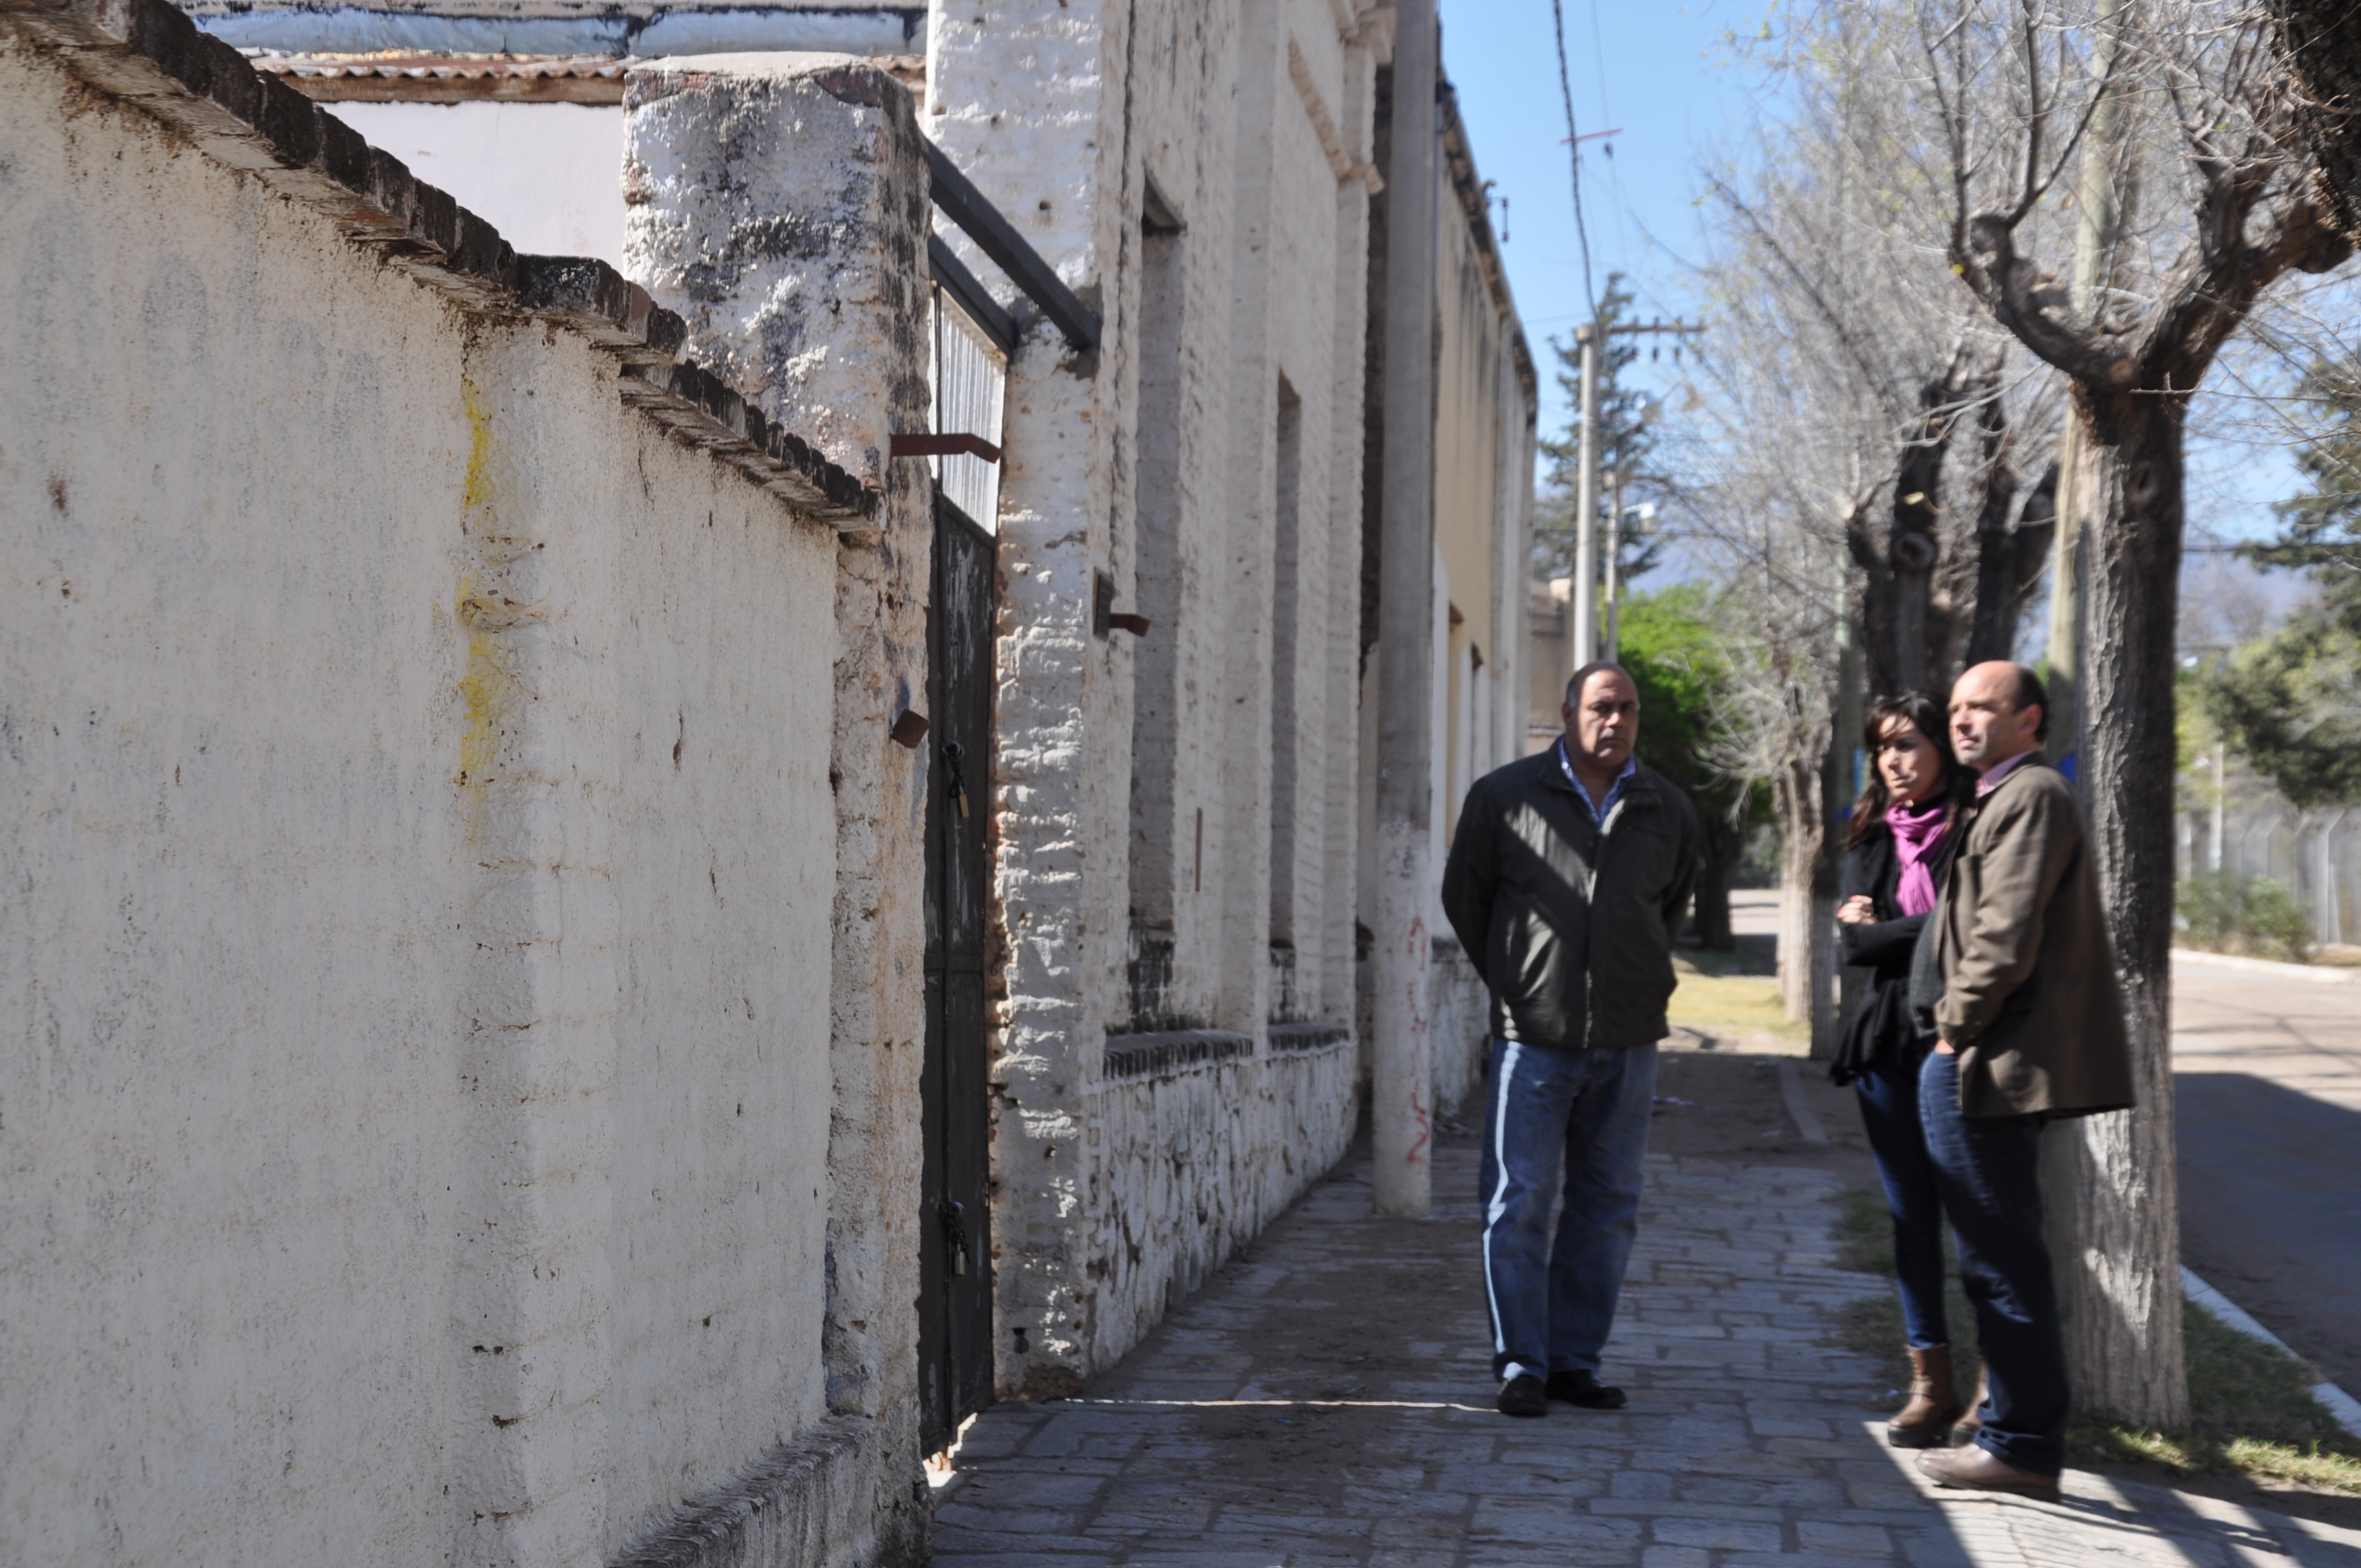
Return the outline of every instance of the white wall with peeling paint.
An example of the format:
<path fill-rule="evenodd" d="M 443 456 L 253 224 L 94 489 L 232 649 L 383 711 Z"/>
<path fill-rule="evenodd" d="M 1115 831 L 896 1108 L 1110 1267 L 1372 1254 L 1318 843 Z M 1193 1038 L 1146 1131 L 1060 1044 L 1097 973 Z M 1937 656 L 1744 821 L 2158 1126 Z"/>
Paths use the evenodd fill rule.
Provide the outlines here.
<path fill-rule="evenodd" d="M 1274 1021 L 1352 1026 L 1362 367 L 1371 83 L 1383 37 L 1373 8 L 1301 0 L 1131 7 L 1104 0 L 1027 0 L 1002 6 L 932 8 L 924 125 L 962 170 L 1103 318 L 1099 348 L 1081 353 L 1038 322 L 1011 363 L 1001 503 L 994 895 L 1002 946 L 994 1156 L 999 1387 L 1006 1396 L 1069 1393 L 1126 1351 L 1165 1310 L 1343 1154 L 1357 1108 L 1354 1052 L 1275 1053 L 1268 1036 Z M 1110 1041 L 1186 1025 L 1229 1031 L 1251 1050 L 1137 1073 L 1108 1068 Z M 1146 639 L 1094 628 L 1095 581 L 1104 573 L 1118 609 L 1150 613 Z M 1298 542 L 1290 604 L 1276 548 L 1288 476 Z M 1184 227 L 1162 237 L 1144 232 L 1150 181 Z M 1126 966 L 1168 960 L 1156 986 L 1136 985 Z"/>
<path fill-rule="evenodd" d="M 621 404 L 614 363 L 565 331 L 470 318 L 335 230 L 21 48 L 0 49 L 0 188 L 21 220 L 0 231 L 0 316 L 13 323 L 0 403 L 0 1536 L 16 1562 L 605 1562 L 648 1521 L 821 1420 L 830 1108 L 837 537 Z"/>

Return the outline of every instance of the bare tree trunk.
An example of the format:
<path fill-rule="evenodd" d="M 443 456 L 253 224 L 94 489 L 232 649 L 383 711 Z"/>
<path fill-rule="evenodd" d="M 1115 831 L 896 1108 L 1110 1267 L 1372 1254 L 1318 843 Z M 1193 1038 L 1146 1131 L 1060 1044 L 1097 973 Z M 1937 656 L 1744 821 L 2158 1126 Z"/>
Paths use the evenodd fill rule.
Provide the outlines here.
<path fill-rule="evenodd" d="M 1861 573 L 1858 594 L 1862 675 L 1870 693 L 1889 696 L 1900 690 L 1894 652 L 1896 642 L 1896 575 L 1889 565 L 1885 551 L 1871 537 L 1867 505 L 1851 508 L 1845 519 L 1845 533 L 1850 556 Z"/>
<path fill-rule="evenodd" d="M 2350 106 L 2361 99 L 2361 13 L 2347 0 L 2270 0 L 2269 8 L 2281 28 L 2285 67 L 2291 80 L 2295 117 L 2314 156 L 2317 185 L 2329 197 L 2334 224 L 2348 236 L 2361 238 L 2361 129 Z"/>
<path fill-rule="evenodd" d="M 1921 411 L 1910 444 L 1905 447 L 1897 466 L 1887 559 L 1894 583 L 1890 642 L 1882 649 L 1873 630 L 1868 650 L 1872 675 L 1881 692 L 1890 694 L 1926 687 L 1932 677 L 1927 656 L 1932 588 L 1939 552 L 1938 533 L 1944 466 L 1949 451 L 1956 365 L 1953 371 L 1929 379 L 1921 389 Z"/>
<path fill-rule="evenodd" d="M 1814 755 L 1790 761 L 1773 780 L 1774 804 L 1780 825 L 1782 845 L 1780 924 L 1777 941 L 1778 975 L 1785 1014 L 1792 1022 L 1812 1022 L 1818 965 L 1816 953 L 1817 900 L 1817 894 L 1824 833 L 1819 786 L 1820 760 Z"/>
<path fill-rule="evenodd" d="M 2082 778 L 2095 861 L 2107 905 L 2131 1042 L 2137 1108 L 2082 1120 L 2075 1174 L 2081 1226 L 2073 1271 L 2073 1347 L 2081 1409 L 2150 1429 L 2182 1430 L 2190 1419 L 2181 1322 L 2174 1106 L 2169 1036 L 2169 948 L 2174 894 L 2175 627 L 2182 522 L 2182 396 L 2131 389 L 2095 395 L 2078 383 L 2074 392 L 2082 457 L 2076 488 L 2088 531 Z M 2184 373 L 2164 384 L 2187 388 L 2198 378 Z"/>
<path fill-rule="evenodd" d="M 1700 861 L 1695 897 L 1693 925 L 1701 948 L 1726 952 L 1734 949 L 1730 886 L 1745 848 L 1743 834 L 1719 813 L 1708 813 L 1701 824 Z"/>
<path fill-rule="evenodd" d="M 1973 620 L 1964 652 L 1964 663 L 1971 665 L 1986 661 L 2014 659 L 2025 607 L 2044 571 L 2055 531 L 2059 469 L 2053 461 L 2026 498 L 2024 506 L 2012 529 L 2006 515 L 2015 495 L 2013 476 L 2004 488 L 1997 483 L 1988 491 L 1979 526 L 1979 554 Z"/>
<path fill-rule="evenodd" d="M 1974 602 L 1964 644 L 1966 663 L 2012 656 L 2010 652 L 1985 652 L 1993 645 L 2013 645 L 2016 561 L 2010 525 L 2016 492 L 2016 477 L 2008 459 L 2008 433 L 2004 411 L 1998 397 L 1989 397 L 1979 409 L 1982 501 L 1977 512 L 1973 562 Z M 2006 638 L 2001 634 L 2004 619 L 2009 629 Z"/>
<path fill-rule="evenodd" d="M 2000 360 L 1972 364 L 1961 346 L 1942 374 L 1925 381 L 1911 439 L 1896 460 L 1889 531 L 1881 550 L 1858 512 L 1848 520 L 1848 545 L 1862 573 L 1860 605 L 1868 689 L 1888 695 L 1916 688 L 1942 694 L 1961 665 L 1962 652 L 1999 643 L 2000 652 L 1969 652 L 1968 659 L 2009 657 L 2018 612 L 2030 587 L 2018 563 L 2023 553 L 2010 526 L 2018 483 L 2008 459 L 2009 430 L 2000 394 Z M 1947 467 L 1957 481 L 1954 436 L 1971 404 L 1977 442 L 1974 467 L 1965 481 L 1952 484 L 1960 499 L 1946 501 Z M 1950 551 L 1945 550 L 1944 515 L 1972 505 L 1977 521 L 1971 534 L 1949 529 Z"/>

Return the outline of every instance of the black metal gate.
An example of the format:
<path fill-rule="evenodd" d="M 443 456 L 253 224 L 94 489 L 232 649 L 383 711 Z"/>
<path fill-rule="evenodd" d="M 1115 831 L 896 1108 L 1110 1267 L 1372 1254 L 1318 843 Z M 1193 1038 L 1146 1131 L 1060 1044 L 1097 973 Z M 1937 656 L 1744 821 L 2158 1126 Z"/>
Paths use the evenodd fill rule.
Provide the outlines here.
<path fill-rule="evenodd" d="M 929 797 L 927 814 L 927 1032 L 922 1092 L 925 1150 L 919 1337 L 922 1419 L 926 1452 L 943 1449 L 965 1417 L 991 1403 L 994 1379 L 988 1185 L 988 1033 L 984 990 L 985 839 L 993 680 L 994 541 L 955 505 L 938 496 L 928 632 Z"/>

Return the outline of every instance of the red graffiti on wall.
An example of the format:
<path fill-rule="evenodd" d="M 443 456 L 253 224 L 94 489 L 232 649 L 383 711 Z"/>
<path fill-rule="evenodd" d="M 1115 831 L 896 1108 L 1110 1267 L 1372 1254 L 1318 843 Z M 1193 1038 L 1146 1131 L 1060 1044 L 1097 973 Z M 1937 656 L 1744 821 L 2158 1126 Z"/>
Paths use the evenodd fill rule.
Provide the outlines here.
<path fill-rule="evenodd" d="M 1405 1156 L 1405 1164 L 1416 1165 L 1425 1158 L 1431 1133 L 1429 1113 L 1420 1094 L 1414 1091 L 1411 1097 L 1411 1113 L 1421 1130 L 1419 1135 Z"/>

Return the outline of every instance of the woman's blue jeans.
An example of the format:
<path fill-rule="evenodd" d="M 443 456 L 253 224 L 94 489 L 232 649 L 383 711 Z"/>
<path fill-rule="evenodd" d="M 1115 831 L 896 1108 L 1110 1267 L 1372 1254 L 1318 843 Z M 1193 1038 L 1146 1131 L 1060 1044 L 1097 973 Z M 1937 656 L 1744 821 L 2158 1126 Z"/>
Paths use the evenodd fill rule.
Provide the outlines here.
<path fill-rule="evenodd" d="M 1944 1299 L 1941 1200 L 1936 1168 L 1927 1146 L 1918 1102 L 1919 1053 L 1908 1049 L 1890 1051 L 1855 1082 L 1861 1111 L 1891 1213 L 1895 1276 L 1909 1347 L 1922 1349 L 1949 1343 Z"/>
<path fill-rule="evenodd" d="M 1479 1197 L 1484 1206 L 1483 1257 L 1495 1339 L 1493 1371 L 1498 1377 L 1598 1369 L 1634 1238 L 1658 1055 L 1654 1044 L 1625 1050 L 1554 1050 L 1497 1038 L 1492 1042 Z M 1565 1205 L 1552 1245 L 1549 1220 L 1563 1160 Z"/>

